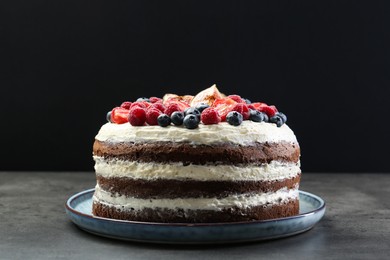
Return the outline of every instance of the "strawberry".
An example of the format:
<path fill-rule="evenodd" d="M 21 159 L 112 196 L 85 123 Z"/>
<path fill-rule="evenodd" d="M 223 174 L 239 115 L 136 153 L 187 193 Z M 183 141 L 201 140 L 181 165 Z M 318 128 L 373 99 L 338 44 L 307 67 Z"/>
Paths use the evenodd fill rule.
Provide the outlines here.
<path fill-rule="evenodd" d="M 171 116 L 172 113 L 176 111 L 182 111 L 178 103 L 172 103 L 168 105 L 165 110 L 164 113 L 168 115 L 169 116 Z"/>
<path fill-rule="evenodd" d="M 129 123 L 133 126 L 143 126 L 146 120 L 146 113 L 145 109 L 138 106 L 136 106 L 131 108 L 129 113 L 128 115 L 128 119 Z"/>
<path fill-rule="evenodd" d="M 162 104 L 162 99 L 157 97 L 150 97 L 149 99 L 151 103 L 161 102 Z"/>
<path fill-rule="evenodd" d="M 158 125 L 157 119 L 160 114 L 162 114 L 163 113 L 159 110 L 155 108 L 149 108 L 146 113 L 146 123 L 150 125 Z"/>
<path fill-rule="evenodd" d="M 226 97 L 226 98 L 217 99 L 213 102 L 212 107 L 214 107 L 217 111 L 219 114 L 221 118 L 221 121 L 226 121 L 226 116 L 232 109 L 237 103 L 237 102 L 230 98 Z"/>
<path fill-rule="evenodd" d="M 254 103 L 250 104 L 250 108 L 249 106 L 250 109 L 254 109 L 258 110 L 259 108 L 265 106 L 269 106 L 265 103 L 259 102 Z"/>
<path fill-rule="evenodd" d="M 244 100 L 238 95 L 229 95 L 228 98 L 230 98 L 237 102 L 238 103 L 246 103 L 245 100 Z"/>
<path fill-rule="evenodd" d="M 161 103 L 157 102 L 155 103 L 153 103 L 148 109 L 148 110 L 151 109 L 156 109 L 162 112 L 166 111 L 165 110 L 165 106 Z"/>
<path fill-rule="evenodd" d="M 129 111 L 131 104 L 132 106 L 132 102 L 126 101 L 127 102 L 123 102 L 120 107 L 123 108 L 128 109 Z"/>
<path fill-rule="evenodd" d="M 264 105 L 266 106 L 262 106 L 257 109 L 258 111 L 266 113 L 269 116 L 267 117 L 272 117 L 278 112 L 275 106 L 271 105 L 273 106 Z"/>
<path fill-rule="evenodd" d="M 243 120 L 248 120 L 250 115 L 250 113 L 249 109 L 247 105 L 243 103 L 237 103 L 232 109 L 231 111 L 236 111 L 240 113 L 243 117 Z"/>
<path fill-rule="evenodd" d="M 111 122 L 118 124 L 120 124 L 127 123 L 128 121 L 129 110 L 121 107 L 116 107 L 112 110 L 111 115 Z"/>
<path fill-rule="evenodd" d="M 217 110 L 211 107 L 209 107 L 204 110 L 201 115 L 201 121 L 206 125 L 214 124 L 218 124 L 221 120 L 221 118 L 218 113 Z"/>

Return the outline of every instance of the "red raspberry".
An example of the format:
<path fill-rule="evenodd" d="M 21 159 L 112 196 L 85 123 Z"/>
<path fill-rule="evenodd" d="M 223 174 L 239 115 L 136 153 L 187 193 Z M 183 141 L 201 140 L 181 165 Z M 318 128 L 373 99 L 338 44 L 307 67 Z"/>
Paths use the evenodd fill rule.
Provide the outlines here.
<path fill-rule="evenodd" d="M 167 108 L 166 108 L 164 112 L 169 116 L 171 116 L 172 113 L 176 111 L 181 111 L 180 106 L 176 103 L 173 103 L 169 104 Z"/>
<path fill-rule="evenodd" d="M 146 120 L 146 113 L 145 109 L 137 106 L 136 106 L 132 108 L 131 108 L 129 113 L 128 120 L 131 125 L 136 126 L 143 126 Z"/>
<path fill-rule="evenodd" d="M 151 103 L 143 101 L 136 101 L 138 102 L 133 102 L 130 107 L 130 109 L 131 109 L 136 106 L 143 108 L 147 108 L 152 105 L 151 104 Z"/>
<path fill-rule="evenodd" d="M 118 124 L 120 124 L 127 123 L 128 121 L 129 110 L 126 109 L 121 107 L 116 107 L 112 110 L 111 115 L 111 122 Z"/>
<path fill-rule="evenodd" d="M 249 104 L 248 107 L 249 109 L 256 110 L 255 106 L 254 106 L 251 104 Z"/>
<path fill-rule="evenodd" d="M 150 125 L 158 125 L 157 119 L 160 114 L 162 114 L 163 113 L 159 110 L 155 108 L 149 108 L 146 113 L 146 123 Z"/>
<path fill-rule="evenodd" d="M 266 113 L 270 118 L 274 116 L 278 111 L 275 106 L 271 105 L 273 106 L 264 105 L 266 106 L 262 106 L 257 109 L 258 111 Z"/>
<path fill-rule="evenodd" d="M 162 99 L 157 97 L 150 97 L 149 99 L 151 103 L 161 102 L 162 104 Z"/>
<path fill-rule="evenodd" d="M 219 124 L 217 123 L 221 122 L 221 117 L 220 117 L 218 112 L 214 108 L 210 107 L 204 110 L 201 115 L 201 121 L 206 125 L 215 124 Z"/>
<path fill-rule="evenodd" d="M 132 102 L 126 101 L 127 102 L 123 102 L 120 107 L 123 108 L 128 109 L 129 111 L 131 104 L 132 106 Z"/>
<path fill-rule="evenodd" d="M 151 105 L 148 109 L 152 109 L 153 108 L 158 110 L 162 112 L 166 111 L 165 110 L 165 106 L 161 103 L 155 103 Z"/>
<path fill-rule="evenodd" d="M 246 103 L 245 100 L 244 100 L 238 95 L 229 95 L 228 98 L 230 98 L 237 102 L 238 103 Z"/>
<path fill-rule="evenodd" d="M 244 120 L 248 120 L 250 115 L 250 113 L 249 109 L 247 105 L 242 103 L 238 103 L 230 110 L 232 111 L 236 111 L 240 113 L 243 117 Z"/>

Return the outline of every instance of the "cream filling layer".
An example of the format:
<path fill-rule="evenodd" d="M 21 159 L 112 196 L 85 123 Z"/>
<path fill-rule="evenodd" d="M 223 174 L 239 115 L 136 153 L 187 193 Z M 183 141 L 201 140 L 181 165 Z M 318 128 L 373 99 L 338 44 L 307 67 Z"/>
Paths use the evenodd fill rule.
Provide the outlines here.
<path fill-rule="evenodd" d="M 236 207 L 241 208 L 248 208 L 256 206 L 271 205 L 276 205 L 289 202 L 288 201 L 297 199 L 299 195 L 298 186 L 293 189 L 287 189 L 286 187 L 274 192 L 255 194 L 246 194 L 232 195 L 222 198 L 187 198 L 165 199 L 142 199 L 131 197 L 121 196 L 117 194 L 112 194 L 103 190 L 97 184 L 93 198 L 94 201 L 105 205 L 114 207 L 121 210 L 141 210 L 145 208 L 153 208 L 151 209 L 160 208 L 174 209 L 195 210 L 209 210 L 220 211 L 226 208 Z"/>
<path fill-rule="evenodd" d="M 94 156 L 96 174 L 106 178 L 115 177 L 124 177 L 128 178 L 149 180 L 166 179 L 184 180 L 188 179 L 202 181 L 270 181 L 288 179 L 295 177 L 300 173 L 300 163 L 291 163 L 275 161 L 259 166 L 253 166 L 247 165 L 242 167 L 231 165 L 196 165 L 192 164 L 184 166 L 182 163 L 171 163 L 167 164 L 155 163 L 148 163 L 132 161 L 128 161 L 115 159 L 105 159 L 102 157 Z"/>
<path fill-rule="evenodd" d="M 190 130 L 182 126 L 170 126 L 166 127 L 154 126 L 150 126 L 134 127 L 128 123 L 124 124 L 119 124 L 107 123 L 102 126 L 95 140 L 117 143 L 120 142 L 187 142 L 194 144 L 206 144 L 229 143 L 244 145 L 252 145 L 255 143 L 274 142 L 287 141 L 285 142 L 297 143 L 296 137 L 291 129 L 285 124 L 278 128 L 276 124 L 263 122 L 259 123 L 246 120 L 239 126 L 233 126 L 225 122 L 211 125 L 206 125 L 200 124 L 198 128 Z"/>

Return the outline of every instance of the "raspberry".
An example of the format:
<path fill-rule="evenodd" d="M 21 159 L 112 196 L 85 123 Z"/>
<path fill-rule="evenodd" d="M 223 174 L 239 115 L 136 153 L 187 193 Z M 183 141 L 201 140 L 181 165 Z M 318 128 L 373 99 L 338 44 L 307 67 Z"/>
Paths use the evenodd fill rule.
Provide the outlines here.
<path fill-rule="evenodd" d="M 131 109 L 136 106 L 143 108 L 147 108 L 152 105 L 151 104 L 151 103 L 143 101 L 135 101 L 137 102 L 133 102 L 130 107 L 130 109 Z"/>
<path fill-rule="evenodd" d="M 171 116 L 172 113 L 176 111 L 181 111 L 180 106 L 176 103 L 173 103 L 169 104 L 167 108 L 166 108 L 164 112 L 169 116 Z"/>
<path fill-rule="evenodd" d="M 238 103 L 230 110 L 232 111 L 236 111 L 240 113 L 243 117 L 243 120 L 248 120 L 250 116 L 250 112 L 248 106 L 246 104 L 242 103 Z"/>
<path fill-rule="evenodd" d="M 136 126 L 143 126 L 146 120 L 146 113 L 145 109 L 137 106 L 132 108 L 131 108 L 129 113 L 128 120 L 131 125 Z"/>
<path fill-rule="evenodd" d="M 157 97 L 150 97 L 149 99 L 151 103 L 161 102 L 162 104 L 162 99 Z"/>
<path fill-rule="evenodd" d="M 150 125 L 158 125 L 157 119 L 158 117 L 162 112 L 159 110 L 155 108 L 149 108 L 146 113 L 146 123 Z"/>
<path fill-rule="evenodd" d="M 151 105 L 148 109 L 152 109 L 153 108 L 158 110 L 162 112 L 166 111 L 165 110 L 165 106 L 161 103 L 155 103 Z"/>
<path fill-rule="evenodd" d="M 204 110 L 201 115 L 201 121 L 206 125 L 214 124 L 218 124 L 221 120 L 221 118 L 218 113 L 214 108 L 210 107 Z"/>
<path fill-rule="evenodd" d="M 229 95 L 228 98 L 230 98 L 237 102 L 238 103 L 246 103 L 244 99 L 243 99 L 238 95 Z"/>
<path fill-rule="evenodd" d="M 132 106 L 132 102 L 126 101 L 127 102 L 123 102 L 120 107 L 123 108 L 128 109 L 129 111 L 131 104 Z"/>
<path fill-rule="evenodd" d="M 262 106 L 257 109 L 258 111 L 263 112 L 267 114 L 269 118 L 273 117 L 277 112 L 277 110 L 275 106 L 271 106 L 265 105 L 266 106 Z"/>
<path fill-rule="evenodd" d="M 120 124 L 127 123 L 128 121 L 129 110 L 126 109 L 121 107 L 116 107 L 112 110 L 111 115 L 111 122 L 118 124 Z"/>

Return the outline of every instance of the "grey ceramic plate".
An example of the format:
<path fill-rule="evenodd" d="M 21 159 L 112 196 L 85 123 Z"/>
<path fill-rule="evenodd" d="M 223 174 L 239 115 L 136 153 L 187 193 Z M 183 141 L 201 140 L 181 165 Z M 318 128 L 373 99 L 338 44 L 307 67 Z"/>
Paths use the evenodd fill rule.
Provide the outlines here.
<path fill-rule="evenodd" d="M 89 189 L 76 194 L 69 198 L 66 203 L 66 212 L 72 221 L 83 230 L 98 235 L 118 239 L 142 242 L 184 244 L 235 243 L 280 238 L 302 233 L 312 228 L 323 216 L 325 212 L 325 203 L 321 198 L 308 192 L 300 191 L 300 214 L 296 216 L 262 221 L 241 222 L 227 223 L 201 223 L 197 224 L 177 223 L 155 223 L 126 221 L 95 217 L 91 214 L 92 206 L 92 196 L 95 189 Z"/>

